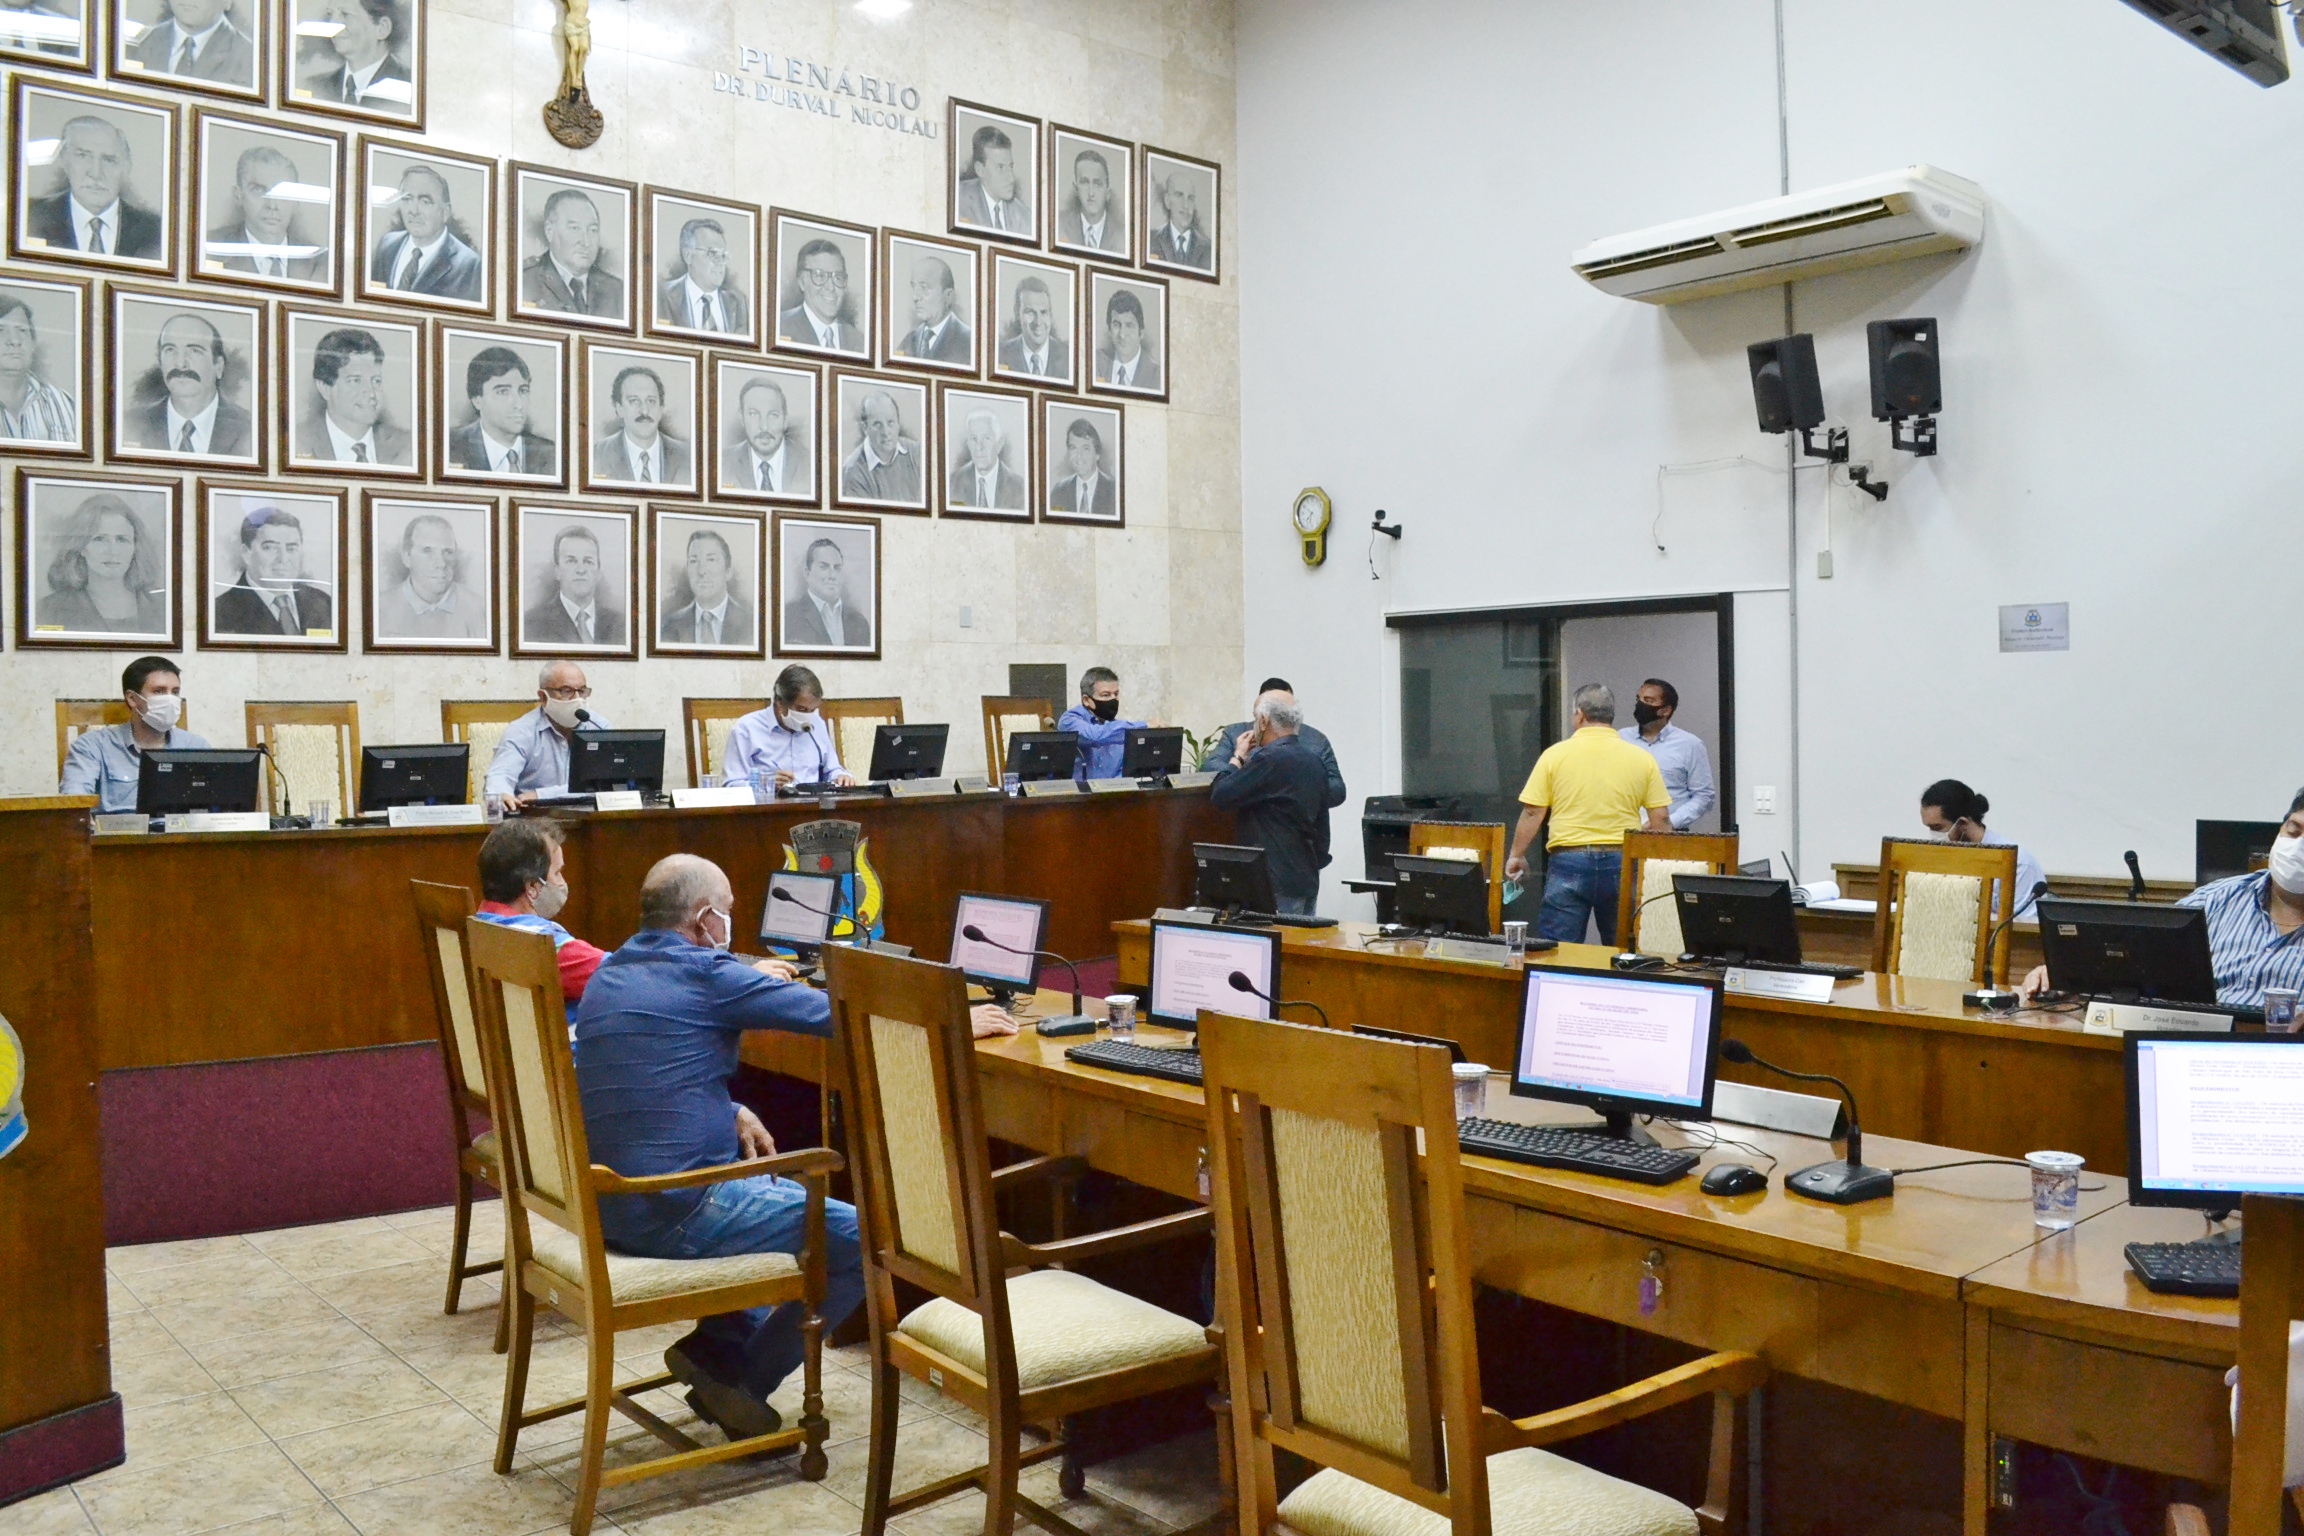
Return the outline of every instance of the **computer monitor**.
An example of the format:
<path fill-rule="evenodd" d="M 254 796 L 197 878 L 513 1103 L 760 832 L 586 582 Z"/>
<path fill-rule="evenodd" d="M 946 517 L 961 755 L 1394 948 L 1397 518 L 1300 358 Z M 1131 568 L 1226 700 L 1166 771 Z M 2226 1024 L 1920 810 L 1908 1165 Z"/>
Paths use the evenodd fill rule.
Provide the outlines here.
<path fill-rule="evenodd" d="M 770 873 L 768 898 L 763 911 L 759 935 L 763 943 L 812 954 L 828 941 L 839 899 L 839 877 L 779 870 Z"/>
<path fill-rule="evenodd" d="M 1266 1021 L 1274 1016 L 1264 997 L 1278 997 L 1281 938 L 1278 931 L 1155 921 L 1152 925 L 1150 980 L 1144 1012 L 1151 1023 L 1194 1032 L 1201 1009 Z M 1235 989 L 1228 979 L 1238 971 L 1255 987 L 1254 993 Z"/>
<path fill-rule="evenodd" d="M 1733 965 L 1753 961 L 1799 964 L 1801 949 L 1789 882 L 1772 878 L 1676 873 L 1672 878 L 1684 949 L 1709 960 Z"/>
<path fill-rule="evenodd" d="M 2196 820 L 2195 824 L 2196 885 L 2244 874 L 2261 865 L 2258 861 L 2268 855 L 2282 823 L 2271 821 Z"/>
<path fill-rule="evenodd" d="M 665 738 L 664 730 L 632 730 L 582 729 L 571 737 L 569 791 L 576 794 L 635 789 L 651 796 L 661 792 Z"/>
<path fill-rule="evenodd" d="M 1199 843 L 1192 846 L 1195 871 L 1194 904 L 1236 916 L 1244 912 L 1267 916 L 1273 914 L 1276 903 L 1267 854 L 1261 847 Z"/>
<path fill-rule="evenodd" d="M 2243 1035 L 2137 1032 L 2125 1036 L 2129 1201 L 2135 1205 L 2235 1211 L 2245 1193 L 2304 1196 L 2304 1143 L 2293 1132 L 2304 1116 L 2304 1035 Z"/>
<path fill-rule="evenodd" d="M 359 783 L 359 811 L 383 812 L 395 806 L 461 805 L 469 798 L 469 743 L 456 742 L 390 746 L 363 745 Z"/>
<path fill-rule="evenodd" d="M 1489 880 L 1479 861 L 1394 853 L 1391 858 L 1395 873 L 1394 907 L 1397 921 L 1432 932 L 1487 936 L 1492 933 L 1489 916 Z"/>
<path fill-rule="evenodd" d="M 1184 732 L 1182 727 L 1146 727 L 1127 730 L 1124 740 L 1124 754 L 1120 772 L 1123 777 L 1141 778 L 1174 774 L 1182 771 Z"/>
<path fill-rule="evenodd" d="M 868 776 L 872 782 L 934 778 L 942 771 L 950 725 L 937 723 L 912 725 L 888 724 L 876 725 Z"/>
<path fill-rule="evenodd" d="M 2114 1001 L 2154 1000 L 2214 1007 L 2217 996 L 2204 911 L 2195 908 L 2043 897 L 2037 904 L 2041 943 L 2052 986 L 2060 991 Z"/>
<path fill-rule="evenodd" d="M 1711 1114 L 1722 1014 L 1722 990 L 1718 980 L 1685 975 L 1625 974 L 1533 966 L 1526 971 L 1511 1085 L 1513 1095 L 1587 1106 L 1602 1113 L 1608 1134 L 1643 1141 L 1631 1119 L 1637 1114 L 1708 1120 Z"/>
<path fill-rule="evenodd" d="M 1035 990 L 1039 965 L 1034 952 L 1042 947 L 1048 904 L 1043 900 L 964 892 L 957 899 L 949 962 L 960 968 L 968 981 L 989 988 L 1000 1001 Z M 973 926 L 989 943 L 968 938 L 965 931 Z"/>
<path fill-rule="evenodd" d="M 1467 1054 L 1459 1041 L 1450 1038 L 1389 1029 L 1361 1023 L 1354 1023 L 1349 1026 L 1352 1033 L 1393 1041 L 1411 1044 L 1440 1046 L 1449 1051 L 1452 1063 L 1461 1064 L 1468 1062 Z"/>
<path fill-rule="evenodd" d="M 1764 857 L 1759 859 L 1743 861 L 1738 864 L 1738 872 L 1743 875 L 1766 878 L 1773 875 L 1773 863 L 1771 859 Z"/>
<path fill-rule="evenodd" d="M 136 811 L 147 816 L 201 812 L 253 812 L 260 806 L 263 753 L 254 749 L 156 749 L 142 754 Z"/>
<path fill-rule="evenodd" d="M 1023 782 L 1066 779 L 1074 776 L 1079 744 L 1077 735 L 1070 732 L 1018 732 L 1009 736 L 1005 771 L 1016 775 Z"/>

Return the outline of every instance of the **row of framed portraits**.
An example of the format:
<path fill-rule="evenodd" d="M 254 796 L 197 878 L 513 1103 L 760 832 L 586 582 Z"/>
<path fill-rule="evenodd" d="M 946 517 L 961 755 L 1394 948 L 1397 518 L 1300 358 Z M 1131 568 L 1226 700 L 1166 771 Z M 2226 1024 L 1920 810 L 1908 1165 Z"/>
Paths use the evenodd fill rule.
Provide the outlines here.
<path fill-rule="evenodd" d="M 943 237 L 882 229 L 526 164 L 477 157 L 363 135 L 352 144 L 333 130 L 193 108 L 188 174 L 176 172 L 179 114 L 174 104 L 18 76 L 11 87 L 11 122 L 20 125 L 12 167 L 8 254 L 18 260 L 80 264 L 165 280 L 176 276 L 315 299 L 359 301 L 800 354 L 923 372 L 1021 381 L 1040 388 L 1106 387 L 1145 398 L 1166 398 L 1168 288 L 1163 278 L 1055 261 Z"/>
<path fill-rule="evenodd" d="M 340 310 L 229 300 L 111 282 L 104 287 L 107 351 L 100 371 L 88 282 L 0 272 L 0 447 L 17 455 L 90 458 L 100 433 L 106 461 L 262 474 L 276 462 L 284 473 L 720 499 L 886 512 L 1123 525 L 1123 410 L 1118 403 L 954 379 L 936 381 L 779 359 Z"/>
<path fill-rule="evenodd" d="M 358 580 L 352 563 L 351 489 L 199 479 L 195 492 L 193 615 L 201 649 L 344 654 L 349 648 L 355 592 L 365 652 L 473 655 L 529 658 L 635 659 L 644 647 L 650 656 L 879 658 L 881 651 L 881 523 L 871 518 L 674 504 L 573 503 L 511 498 L 508 516 L 497 498 L 360 489 Z M 182 649 L 183 484 L 172 479 L 17 470 L 16 529 L 18 648 Z"/>

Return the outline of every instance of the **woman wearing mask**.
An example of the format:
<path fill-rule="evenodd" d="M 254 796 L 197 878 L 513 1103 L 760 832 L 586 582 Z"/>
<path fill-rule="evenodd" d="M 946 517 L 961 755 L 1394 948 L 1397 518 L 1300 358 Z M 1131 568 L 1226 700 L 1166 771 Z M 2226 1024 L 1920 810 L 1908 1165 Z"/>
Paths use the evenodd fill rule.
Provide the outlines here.
<path fill-rule="evenodd" d="M 1937 840 L 1960 844 L 1987 846 L 2017 846 L 2015 914 L 2021 916 L 2031 910 L 2034 892 L 2045 880 L 2040 867 L 2025 849 L 1987 831 L 1984 821 L 1990 809 L 1988 800 L 1963 782 L 1947 778 L 1931 784 L 1921 795 L 1921 817 L 1924 827 Z M 1994 916 L 1997 921 L 2005 909 L 2005 893 L 1995 891 Z"/>

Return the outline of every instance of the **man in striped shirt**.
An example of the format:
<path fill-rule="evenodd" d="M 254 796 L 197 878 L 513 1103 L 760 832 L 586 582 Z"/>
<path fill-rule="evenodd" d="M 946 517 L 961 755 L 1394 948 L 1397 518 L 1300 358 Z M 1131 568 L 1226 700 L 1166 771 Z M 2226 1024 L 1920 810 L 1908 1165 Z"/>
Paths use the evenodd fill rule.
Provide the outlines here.
<path fill-rule="evenodd" d="M 37 372 L 39 340 L 30 304 L 20 295 L 0 292 L 0 439 L 80 446 L 78 410 L 71 394 L 43 380 Z"/>

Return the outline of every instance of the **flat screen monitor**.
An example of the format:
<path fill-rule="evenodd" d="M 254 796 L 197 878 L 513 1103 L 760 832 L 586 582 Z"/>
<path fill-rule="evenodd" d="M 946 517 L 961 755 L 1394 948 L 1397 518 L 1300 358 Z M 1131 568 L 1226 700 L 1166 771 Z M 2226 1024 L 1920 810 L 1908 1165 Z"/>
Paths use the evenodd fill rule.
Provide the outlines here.
<path fill-rule="evenodd" d="M 760 938 L 765 943 L 805 951 L 819 950 L 827 941 L 837 908 L 839 877 L 781 870 L 769 874 L 769 893 L 761 919 Z"/>
<path fill-rule="evenodd" d="M 2204 911 L 2195 908 L 2043 897 L 2037 905 L 2041 942 L 2052 985 L 2059 991 L 2116 1001 L 2148 1000 L 2214 1006 L 2217 996 Z"/>
<path fill-rule="evenodd" d="M 2196 885 L 2249 873 L 2262 865 L 2283 823 L 2268 821 L 2197 820 L 2195 838 L 2196 864 Z"/>
<path fill-rule="evenodd" d="M 579 794 L 618 790 L 638 790 L 651 796 L 661 792 L 665 738 L 664 730 L 634 730 L 584 729 L 574 733 L 571 742 L 569 792 Z"/>
<path fill-rule="evenodd" d="M 1077 735 L 1070 732 L 1017 732 L 1009 736 L 1005 771 L 1016 775 L 1023 782 L 1066 779 L 1074 776 L 1079 744 Z"/>
<path fill-rule="evenodd" d="M 1449 1038 L 1383 1028 L 1362 1023 L 1354 1023 L 1350 1027 L 1352 1033 L 1410 1044 L 1439 1046 L 1449 1051 L 1452 1063 L 1459 1064 L 1467 1063 L 1468 1057 L 1460 1042 Z"/>
<path fill-rule="evenodd" d="M 1278 996 L 1281 939 L 1277 929 L 1244 930 L 1218 926 L 1153 922 L 1150 977 L 1145 1013 L 1152 1023 L 1186 1031 L 1196 1031 L 1199 1012 L 1205 1009 L 1258 1020 L 1270 1020 L 1273 1012 L 1262 997 L 1235 989 L 1228 978 L 1239 971 L 1265 996 Z"/>
<path fill-rule="evenodd" d="M 2304 1120 L 2304 1035 L 2215 1035 L 2138 1032 L 2125 1035 L 2129 1200 L 2136 1205 L 2235 1210 L 2244 1194 L 2304 1195 L 2304 1140 L 2295 1130 Z"/>
<path fill-rule="evenodd" d="M 1169 775 L 1182 771 L 1184 729 L 1180 727 L 1144 727 L 1127 731 L 1124 740 L 1124 754 L 1120 772 L 1122 776 L 1140 778 Z"/>
<path fill-rule="evenodd" d="M 262 753 L 254 749 L 160 749 L 142 753 L 137 810 L 147 816 L 201 812 L 252 812 L 260 808 Z"/>
<path fill-rule="evenodd" d="M 460 805 L 469 800 L 469 744 L 460 742 L 388 746 L 363 745 L 362 751 L 359 810 L 365 812 L 386 811 L 395 806 Z"/>
<path fill-rule="evenodd" d="M 1194 843 L 1194 905 L 1236 915 L 1243 912 L 1272 915 L 1276 903 L 1266 851 L 1260 847 L 1206 843 Z"/>
<path fill-rule="evenodd" d="M 967 980 L 1002 993 L 1030 992 L 1036 987 L 1037 959 L 1033 952 L 1042 948 L 1048 904 L 1042 900 L 964 892 L 957 899 L 949 962 L 962 970 Z M 972 926 L 990 943 L 967 938 L 966 930 Z"/>
<path fill-rule="evenodd" d="M 1707 959 L 1732 965 L 1758 961 L 1797 964 L 1802 960 L 1790 882 L 1771 878 L 1682 873 L 1671 876 L 1684 949 Z"/>
<path fill-rule="evenodd" d="M 1760 859 L 1743 861 L 1738 864 L 1738 871 L 1741 875 L 1765 878 L 1773 875 L 1773 861 L 1764 857 Z"/>
<path fill-rule="evenodd" d="M 935 778 L 942 772 L 949 730 L 947 723 L 913 725 L 883 724 L 875 727 L 868 778 L 874 782 Z"/>
<path fill-rule="evenodd" d="M 1600 1112 L 1614 1135 L 1632 1135 L 1631 1116 L 1642 1114 L 1705 1120 L 1710 1119 L 1722 1016 L 1720 982 L 1708 978 L 1601 972 L 1534 966 L 1526 971 L 1511 1086 L 1514 1095 L 1587 1106 Z"/>
<path fill-rule="evenodd" d="M 1391 860 L 1395 873 L 1394 906 L 1397 921 L 1429 931 L 1486 936 L 1492 932 L 1489 917 L 1489 880 L 1479 861 L 1394 853 Z"/>

